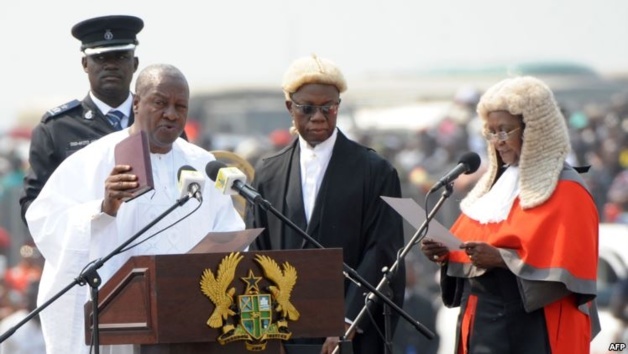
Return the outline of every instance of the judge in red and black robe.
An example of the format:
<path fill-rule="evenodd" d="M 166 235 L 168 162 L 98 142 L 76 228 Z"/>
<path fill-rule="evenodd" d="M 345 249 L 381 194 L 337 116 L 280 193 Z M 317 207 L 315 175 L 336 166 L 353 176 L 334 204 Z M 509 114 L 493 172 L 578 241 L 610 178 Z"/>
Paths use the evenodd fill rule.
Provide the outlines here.
<path fill-rule="evenodd" d="M 589 353 L 590 341 L 600 329 L 595 304 L 598 245 L 598 214 L 594 202 L 578 172 L 565 162 L 570 146 L 565 122 L 549 88 L 539 80 L 529 77 L 506 79 L 489 89 L 478 104 L 478 112 L 484 123 L 484 135 L 488 142 L 488 169 L 461 204 L 462 213 L 451 230 L 461 241 L 460 249 L 449 250 L 434 240 L 426 239 L 421 247 L 426 256 L 441 264 L 441 287 L 444 304 L 450 307 L 461 306 L 457 329 L 457 353 L 550 353 L 554 354 Z"/>

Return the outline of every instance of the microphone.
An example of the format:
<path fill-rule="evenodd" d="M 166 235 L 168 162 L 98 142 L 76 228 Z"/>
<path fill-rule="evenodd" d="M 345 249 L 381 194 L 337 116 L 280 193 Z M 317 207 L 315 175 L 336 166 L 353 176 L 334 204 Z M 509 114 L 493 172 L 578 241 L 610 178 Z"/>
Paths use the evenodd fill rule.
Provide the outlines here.
<path fill-rule="evenodd" d="M 474 152 L 468 152 L 463 154 L 459 161 L 457 165 L 437 182 L 430 190 L 427 194 L 434 192 L 442 187 L 447 185 L 457 178 L 462 174 L 470 174 L 476 172 L 480 165 L 480 158 L 478 154 Z"/>
<path fill-rule="evenodd" d="M 223 194 L 231 194 L 232 189 L 236 191 L 250 202 L 266 211 L 269 211 L 289 227 L 305 240 L 310 243 L 321 249 L 326 248 L 315 239 L 276 209 L 266 200 L 252 187 L 246 184 L 246 176 L 238 169 L 234 167 L 229 167 L 224 163 L 216 160 L 207 163 L 205 170 L 209 178 L 215 182 L 215 187 L 221 190 Z M 431 339 L 435 336 L 431 331 L 418 322 L 413 319 L 390 299 L 382 294 L 379 289 L 382 286 L 374 287 L 360 275 L 357 271 L 350 267 L 343 261 L 344 276 L 366 288 L 378 295 L 379 299 L 384 302 L 396 311 L 403 317 L 411 323 L 422 333 Z M 384 277 L 381 282 L 388 278 Z M 357 321 L 353 323 L 357 326 Z M 357 318 L 360 318 L 361 312 Z"/>
<path fill-rule="evenodd" d="M 205 171 L 209 178 L 215 182 L 215 187 L 220 190 L 222 194 L 233 195 L 239 194 L 252 203 L 257 204 L 264 200 L 258 192 L 252 187 L 246 184 L 246 175 L 236 167 L 228 167 L 225 163 L 215 160 L 209 162 L 206 166 Z"/>
<path fill-rule="evenodd" d="M 183 165 L 185 166 L 180 167 L 177 173 L 178 184 L 178 188 L 180 192 L 180 198 L 183 198 L 187 196 L 192 197 L 198 200 L 199 202 L 202 201 L 202 191 L 204 187 L 205 182 L 205 178 L 202 174 L 192 167 L 188 165 Z"/>

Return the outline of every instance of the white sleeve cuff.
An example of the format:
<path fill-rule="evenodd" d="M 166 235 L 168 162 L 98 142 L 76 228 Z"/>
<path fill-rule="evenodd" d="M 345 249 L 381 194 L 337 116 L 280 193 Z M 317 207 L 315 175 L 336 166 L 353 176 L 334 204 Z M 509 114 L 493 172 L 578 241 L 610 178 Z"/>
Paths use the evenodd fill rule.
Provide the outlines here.
<path fill-rule="evenodd" d="M 102 201 L 98 201 L 96 208 L 93 209 L 91 219 L 91 227 L 92 233 L 98 233 L 110 226 L 112 222 L 115 222 L 116 218 L 106 213 L 101 210 Z"/>

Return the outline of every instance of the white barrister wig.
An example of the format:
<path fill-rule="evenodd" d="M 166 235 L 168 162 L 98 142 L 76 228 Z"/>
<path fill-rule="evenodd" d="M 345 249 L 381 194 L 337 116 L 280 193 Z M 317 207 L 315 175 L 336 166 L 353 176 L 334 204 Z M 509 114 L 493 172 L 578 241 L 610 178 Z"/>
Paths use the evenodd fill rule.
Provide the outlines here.
<path fill-rule="evenodd" d="M 294 61 L 284 74 L 282 85 L 286 100 L 290 100 L 290 95 L 298 91 L 301 86 L 308 84 L 321 84 L 332 85 L 336 87 L 340 93 L 346 91 L 347 85 L 344 76 L 336 64 L 329 60 L 314 55 L 300 58 Z"/>
<path fill-rule="evenodd" d="M 307 84 L 322 84 L 335 86 L 338 90 L 341 93 L 347 90 L 347 84 L 342 73 L 335 63 L 329 60 L 318 57 L 315 53 L 310 56 L 300 58 L 294 61 L 284 74 L 282 86 L 286 100 L 291 100 L 291 95 L 299 90 L 303 86 Z M 289 133 L 294 135 L 298 134 L 294 121 Z"/>
<path fill-rule="evenodd" d="M 519 163 L 520 175 L 519 190 L 520 205 L 525 210 L 542 204 L 551 196 L 556 186 L 565 161 L 570 149 L 570 144 L 565 120 L 556 102 L 552 92 L 547 85 L 537 78 L 526 76 L 506 79 L 494 85 L 485 92 L 477 106 L 477 111 L 482 120 L 486 122 L 488 114 L 495 111 L 506 111 L 513 115 L 522 115 L 525 126 L 523 133 L 523 143 Z M 471 191 L 461 203 L 463 209 L 470 206 L 480 197 L 489 191 L 496 178 L 499 167 L 499 163 L 496 150 L 492 144 L 488 144 L 488 151 L 489 163 L 488 169 Z"/>

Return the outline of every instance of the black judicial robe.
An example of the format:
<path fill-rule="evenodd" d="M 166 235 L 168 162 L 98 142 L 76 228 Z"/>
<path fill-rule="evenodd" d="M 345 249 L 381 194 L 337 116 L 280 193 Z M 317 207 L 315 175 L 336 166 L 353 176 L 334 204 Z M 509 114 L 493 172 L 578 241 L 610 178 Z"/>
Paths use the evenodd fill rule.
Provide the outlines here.
<path fill-rule="evenodd" d="M 397 251 L 404 246 L 402 218 L 382 200 L 379 196 L 401 197 L 400 184 L 397 172 L 393 166 L 372 150 L 348 139 L 345 135 L 338 131 L 336 142 L 316 200 L 310 223 L 306 224 L 301 187 L 300 166 L 300 149 L 297 139 L 284 149 L 261 160 L 257 167 L 253 186 L 278 210 L 297 224 L 326 248 L 342 248 L 346 264 L 359 272 L 362 277 L 375 287 L 380 281 L 382 276 L 381 269 L 394 263 Z M 286 226 L 275 216 L 253 207 L 248 216 L 247 226 L 266 228 L 250 248 L 261 250 L 313 248 L 316 246 L 306 244 L 298 233 Z M 358 326 L 364 331 L 353 339 L 354 354 L 379 354 L 384 352 L 382 339 L 366 315 Z M 354 320 L 364 305 L 364 289 L 360 289 L 352 282 L 345 280 L 345 317 Z M 405 282 L 405 269 L 400 267 L 392 282 L 393 301 L 401 307 L 403 302 Z M 383 320 L 380 309 L 374 309 L 375 318 L 383 334 Z M 393 312 L 393 328 L 398 318 Z"/>

